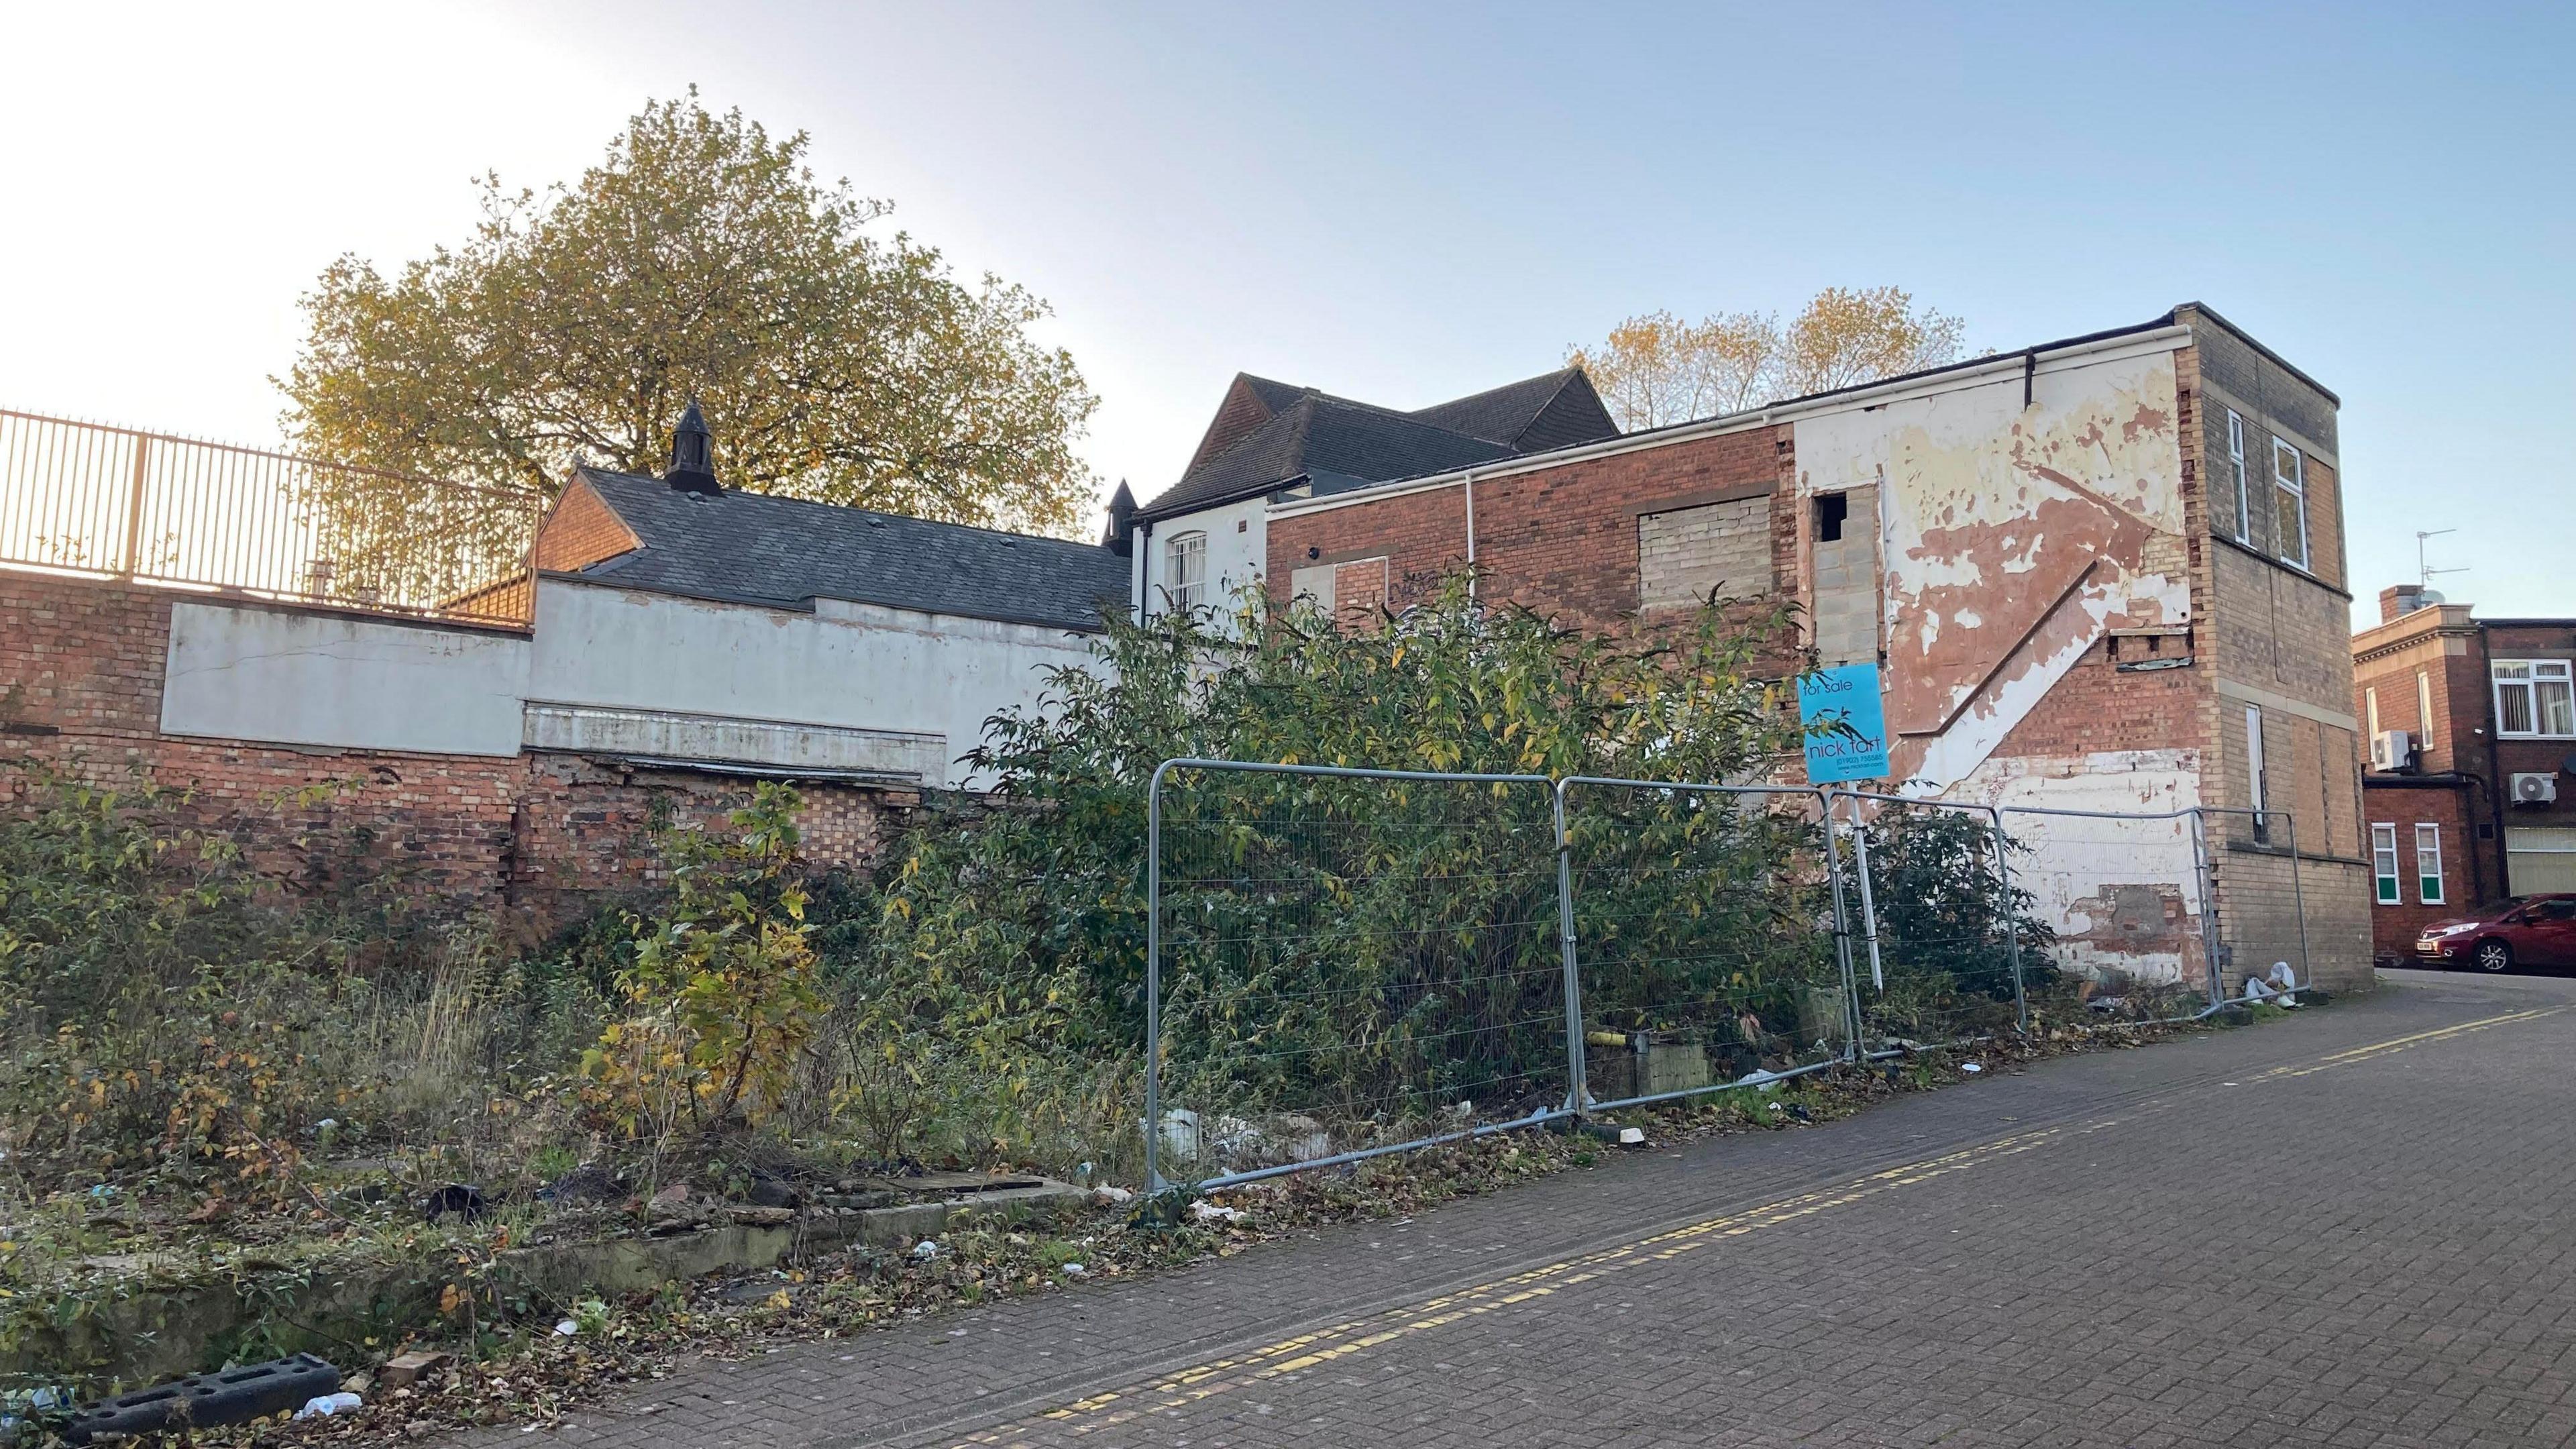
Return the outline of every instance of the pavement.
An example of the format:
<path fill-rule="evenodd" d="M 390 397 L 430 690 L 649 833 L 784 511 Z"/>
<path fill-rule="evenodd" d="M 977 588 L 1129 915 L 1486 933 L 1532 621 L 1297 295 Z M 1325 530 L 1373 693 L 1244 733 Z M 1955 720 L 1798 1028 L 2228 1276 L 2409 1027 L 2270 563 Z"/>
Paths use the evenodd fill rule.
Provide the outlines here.
<path fill-rule="evenodd" d="M 1839 1123 L 1640 1152 L 1397 1223 L 1347 1225 L 1169 1274 L 1005 1302 L 733 1363 L 704 1362 L 567 1420 L 552 1441 L 592 1449 L 722 1446 L 1817 1445 L 2561 1445 L 2576 1435 L 2576 981 L 2382 973 L 2383 990 L 2256 1027 L 2059 1060 L 1896 1101 Z M 511 1428 L 458 1443 L 529 1444 Z"/>

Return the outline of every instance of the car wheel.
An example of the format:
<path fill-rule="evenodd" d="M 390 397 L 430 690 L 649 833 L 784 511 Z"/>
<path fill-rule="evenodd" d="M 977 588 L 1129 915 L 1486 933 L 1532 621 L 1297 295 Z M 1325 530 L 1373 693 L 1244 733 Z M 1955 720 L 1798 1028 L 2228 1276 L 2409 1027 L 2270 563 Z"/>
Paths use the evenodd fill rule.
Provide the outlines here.
<path fill-rule="evenodd" d="M 2473 959 L 2480 970 L 2492 973 L 2500 973 L 2508 970 L 2515 964 L 2511 946 L 2505 941 L 2491 939 L 2478 943 L 2473 953 Z"/>

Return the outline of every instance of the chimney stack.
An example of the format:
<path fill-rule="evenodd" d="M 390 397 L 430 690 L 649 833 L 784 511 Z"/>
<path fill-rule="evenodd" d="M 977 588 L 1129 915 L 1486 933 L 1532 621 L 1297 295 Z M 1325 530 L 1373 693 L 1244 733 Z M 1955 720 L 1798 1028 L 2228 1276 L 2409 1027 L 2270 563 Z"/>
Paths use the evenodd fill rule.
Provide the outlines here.
<path fill-rule="evenodd" d="M 721 487 L 712 470 L 712 447 L 710 434 L 697 401 L 692 396 L 673 434 L 670 466 L 664 479 L 673 490 L 713 497 L 721 494 Z"/>
<path fill-rule="evenodd" d="M 2379 595 L 2382 623 L 2392 622 L 2422 607 L 2426 600 L 2426 590 L 2421 583 L 2403 583 L 2383 589 Z"/>

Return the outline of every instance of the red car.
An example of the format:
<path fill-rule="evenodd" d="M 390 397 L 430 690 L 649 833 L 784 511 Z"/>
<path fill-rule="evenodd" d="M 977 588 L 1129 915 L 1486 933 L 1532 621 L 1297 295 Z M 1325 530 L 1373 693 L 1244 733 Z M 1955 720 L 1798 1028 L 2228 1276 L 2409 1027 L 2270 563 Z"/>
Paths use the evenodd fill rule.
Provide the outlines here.
<path fill-rule="evenodd" d="M 2576 968 L 2576 893 L 2534 896 L 2485 908 L 2476 915 L 2434 922 L 2419 934 L 2415 953 L 2424 964 L 2448 969 L 2470 964 L 2488 972 L 2502 972 L 2518 966 L 2541 968 Z"/>

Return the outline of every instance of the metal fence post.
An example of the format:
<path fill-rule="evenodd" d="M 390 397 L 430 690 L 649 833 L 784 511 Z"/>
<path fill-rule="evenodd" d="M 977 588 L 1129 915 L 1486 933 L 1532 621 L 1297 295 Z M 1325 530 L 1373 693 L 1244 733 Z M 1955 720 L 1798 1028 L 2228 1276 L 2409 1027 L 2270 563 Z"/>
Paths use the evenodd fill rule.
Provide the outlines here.
<path fill-rule="evenodd" d="M 139 572 L 139 551 L 147 485 L 150 437 L 134 433 L 135 452 L 119 572 L 120 577 L 131 579 Z"/>
<path fill-rule="evenodd" d="M 1159 1145 L 1161 1134 L 1159 1090 L 1160 1026 L 1160 935 L 1161 905 L 1160 851 L 1162 816 L 1161 785 L 1173 762 L 1166 761 L 1158 765 L 1149 782 L 1147 893 L 1148 929 L 1146 974 L 1145 1155 L 1145 1187 L 1148 1198 L 1161 1192 L 1165 1186 L 1159 1174 Z"/>
<path fill-rule="evenodd" d="M 2290 858 L 2290 872 L 2299 951 L 2299 983 L 2312 986 L 2313 980 L 2303 896 L 2301 858 L 2295 815 L 2287 815 Z"/>
<path fill-rule="evenodd" d="M 2196 805 L 2190 812 L 2194 827 L 2194 862 L 2201 898 L 2201 925 L 2205 956 L 2206 998 L 2209 1009 L 2215 1010 L 2226 998 L 2220 955 L 2221 945 L 2219 929 L 2215 856 L 2209 847 L 2206 812 Z"/>
<path fill-rule="evenodd" d="M 1558 892 L 1569 1083 L 1566 1110 L 1580 1117 L 1588 1097 L 1585 1069 L 1585 1045 L 1571 868 L 1571 836 L 1567 806 L 1568 780 L 1558 779 L 1552 788 L 1554 819 L 1558 849 Z"/>
<path fill-rule="evenodd" d="M 1836 845 L 1832 801 L 1826 789 L 1814 788 L 1819 807 L 1819 820 L 1824 836 L 1827 874 L 1833 917 L 1837 963 L 1842 988 L 1846 1033 L 1843 1061 L 1857 1064 L 1861 1058 L 1861 1006 L 1851 948 L 1848 913 L 1841 875 L 1841 862 Z"/>
<path fill-rule="evenodd" d="M 2015 990 L 2018 1027 L 2025 1034 L 2029 1028 L 2029 1015 L 2017 924 L 2012 908 L 2012 886 L 2007 841 L 2000 809 L 1988 804 L 1999 873 L 1998 906 L 2007 940 L 2008 954 Z"/>
<path fill-rule="evenodd" d="M 1853 812 L 1852 837 L 1855 849 L 1855 865 L 1863 918 L 1864 938 L 1871 967 L 1873 987 L 1884 992 L 1885 982 L 1870 875 L 1866 828 L 1861 816 L 1860 797 L 1848 791 L 1838 791 L 1836 795 L 1851 802 Z"/>

